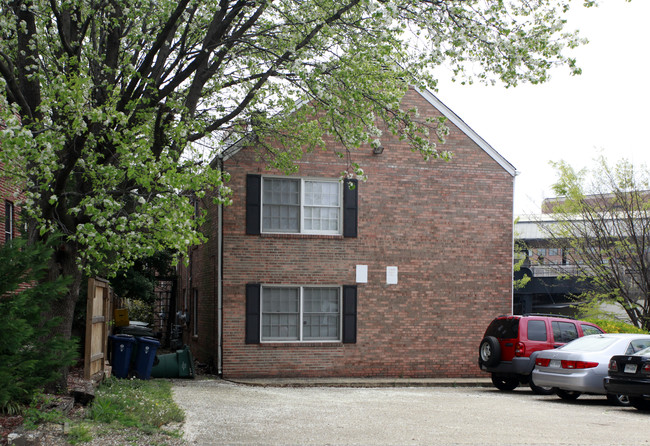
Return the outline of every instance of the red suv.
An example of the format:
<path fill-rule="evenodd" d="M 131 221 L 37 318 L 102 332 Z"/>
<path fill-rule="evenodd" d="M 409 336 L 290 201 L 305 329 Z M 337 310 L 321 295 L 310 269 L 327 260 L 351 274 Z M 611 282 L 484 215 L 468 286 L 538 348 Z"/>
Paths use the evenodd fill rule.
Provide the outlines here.
<path fill-rule="evenodd" d="M 531 375 L 538 351 L 556 348 L 574 339 L 587 335 L 604 333 L 602 329 L 595 324 L 555 315 L 512 315 L 496 317 L 489 325 L 480 344 L 478 361 L 480 369 L 490 373 L 494 386 L 501 390 L 509 391 L 515 389 L 520 383 L 529 385 L 534 392 L 540 394 L 549 394 L 553 392 L 549 389 L 537 386 L 532 382 Z"/>

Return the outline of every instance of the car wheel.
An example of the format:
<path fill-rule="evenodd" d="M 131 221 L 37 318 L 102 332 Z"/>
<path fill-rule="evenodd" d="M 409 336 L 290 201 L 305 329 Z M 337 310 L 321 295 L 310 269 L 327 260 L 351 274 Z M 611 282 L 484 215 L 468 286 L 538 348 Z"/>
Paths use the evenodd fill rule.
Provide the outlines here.
<path fill-rule="evenodd" d="M 617 406 L 630 406 L 630 400 L 628 396 L 627 395 L 615 394 L 607 394 L 607 398 L 610 403 Z"/>
<path fill-rule="evenodd" d="M 629 399 L 630 405 L 641 411 L 650 411 L 650 400 L 647 400 L 641 397 L 629 397 Z"/>
<path fill-rule="evenodd" d="M 581 394 L 581 392 L 573 391 L 569 391 L 561 389 L 556 388 L 555 391 L 556 395 L 558 395 L 561 399 L 569 401 L 576 400 Z"/>
<path fill-rule="evenodd" d="M 529 386 L 534 393 L 538 395 L 551 395 L 555 393 L 555 389 L 551 387 L 547 387 L 539 386 L 535 385 L 532 378 L 532 374 L 529 378 Z"/>
<path fill-rule="evenodd" d="M 481 341 L 479 349 L 479 358 L 481 363 L 489 367 L 496 366 L 500 361 L 501 355 L 501 351 L 500 345 L 498 339 L 492 336 L 487 336 Z"/>
<path fill-rule="evenodd" d="M 492 382 L 497 389 L 504 391 L 512 391 L 518 386 L 519 382 L 517 378 L 509 377 L 505 377 L 494 374 L 492 374 Z"/>

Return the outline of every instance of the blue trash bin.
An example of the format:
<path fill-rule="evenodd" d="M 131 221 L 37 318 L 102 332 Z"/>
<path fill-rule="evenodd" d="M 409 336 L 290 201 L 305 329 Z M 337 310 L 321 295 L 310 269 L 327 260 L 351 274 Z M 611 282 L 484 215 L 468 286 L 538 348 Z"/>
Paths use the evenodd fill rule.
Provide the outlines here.
<path fill-rule="evenodd" d="M 112 343 L 112 360 L 111 362 L 114 375 L 119 378 L 127 378 L 129 371 L 133 346 L 137 342 L 133 336 L 124 334 L 122 334 L 108 336 Z"/>
<path fill-rule="evenodd" d="M 134 368 L 136 376 L 140 379 L 146 380 L 150 378 L 152 366 L 156 356 L 156 352 L 161 343 L 155 338 L 145 336 L 137 338 L 137 349 Z"/>

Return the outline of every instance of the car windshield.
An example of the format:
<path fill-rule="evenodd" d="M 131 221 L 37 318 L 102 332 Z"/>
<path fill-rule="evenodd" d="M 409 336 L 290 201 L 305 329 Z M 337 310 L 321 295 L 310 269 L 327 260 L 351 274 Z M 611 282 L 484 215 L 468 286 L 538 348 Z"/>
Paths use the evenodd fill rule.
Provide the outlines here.
<path fill-rule="evenodd" d="M 559 348 L 563 350 L 590 351 L 592 352 L 597 351 L 602 351 L 617 341 L 617 338 L 611 337 L 605 337 L 601 335 L 592 335 L 580 338 L 579 338 L 572 341 Z"/>

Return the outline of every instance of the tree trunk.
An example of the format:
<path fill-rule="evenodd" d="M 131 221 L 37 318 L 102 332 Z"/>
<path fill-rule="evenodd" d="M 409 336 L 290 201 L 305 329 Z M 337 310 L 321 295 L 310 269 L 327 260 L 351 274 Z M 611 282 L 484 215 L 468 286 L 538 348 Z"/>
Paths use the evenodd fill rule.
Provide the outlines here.
<path fill-rule="evenodd" d="M 68 285 L 68 292 L 59 298 L 53 301 L 48 315 L 50 319 L 55 318 L 60 318 L 60 322 L 53 332 L 54 335 L 60 335 L 67 339 L 71 338 L 75 307 L 79 297 L 82 278 L 82 273 L 76 262 L 76 258 L 77 248 L 75 242 L 67 242 L 63 241 L 56 247 L 50 264 L 48 276 L 46 280 L 52 281 L 61 276 L 67 277 L 70 281 Z M 64 367 L 61 371 L 61 375 L 59 380 L 48 387 L 48 391 L 55 391 L 67 390 L 67 378 L 70 367 Z"/>

